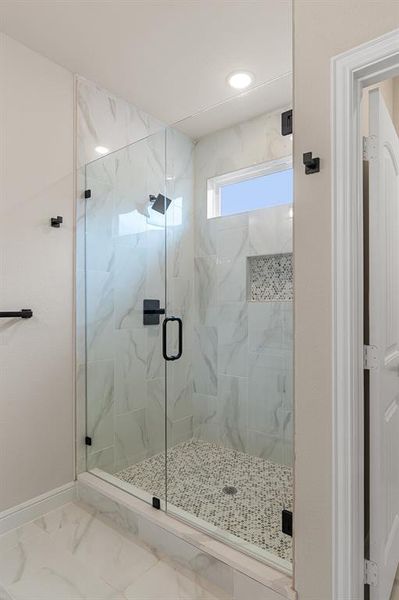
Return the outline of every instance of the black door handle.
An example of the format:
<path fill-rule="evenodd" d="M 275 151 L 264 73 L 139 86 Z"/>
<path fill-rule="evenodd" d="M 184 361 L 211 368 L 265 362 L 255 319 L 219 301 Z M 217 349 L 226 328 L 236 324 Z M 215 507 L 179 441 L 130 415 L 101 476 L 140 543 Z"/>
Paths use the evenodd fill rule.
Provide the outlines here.
<path fill-rule="evenodd" d="M 34 315 L 31 309 L 23 309 L 19 311 L 6 311 L 0 312 L 0 318 L 20 318 L 25 319 L 30 318 Z"/>
<path fill-rule="evenodd" d="M 172 316 L 164 319 L 162 327 L 163 328 L 162 343 L 163 358 L 168 361 L 173 361 L 177 360 L 182 357 L 183 349 L 183 326 L 182 319 L 177 317 Z M 167 353 L 167 323 L 170 321 L 177 321 L 179 329 L 178 334 L 178 354 L 170 356 Z"/>

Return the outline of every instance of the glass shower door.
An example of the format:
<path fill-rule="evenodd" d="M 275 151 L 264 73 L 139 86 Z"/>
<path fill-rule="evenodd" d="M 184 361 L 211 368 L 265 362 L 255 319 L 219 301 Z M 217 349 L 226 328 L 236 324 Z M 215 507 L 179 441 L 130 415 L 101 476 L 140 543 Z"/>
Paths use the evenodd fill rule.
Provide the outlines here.
<path fill-rule="evenodd" d="M 87 466 L 89 470 L 149 502 L 165 500 L 165 396 L 165 362 L 162 356 L 162 310 L 165 306 L 166 262 L 165 191 L 165 134 L 163 130 L 129 146 L 86 165 L 86 318 L 86 396 Z"/>

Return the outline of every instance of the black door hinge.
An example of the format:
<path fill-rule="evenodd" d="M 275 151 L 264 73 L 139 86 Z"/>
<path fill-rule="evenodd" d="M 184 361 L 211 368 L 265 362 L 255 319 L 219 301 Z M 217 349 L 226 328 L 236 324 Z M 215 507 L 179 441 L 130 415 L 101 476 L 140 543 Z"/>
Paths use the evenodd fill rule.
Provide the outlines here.
<path fill-rule="evenodd" d="M 90 189 L 86 189 L 84 193 L 85 200 L 86 199 L 91 198 L 91 191 Z"/>
<path fill-rule="evenodd" d="M 282 531 L 283 533 L 292 537 L 293 533 L 293 512 L 285 509 L 283 510 L 282 511 Z"/>
<path fill-rule="evenodd" d="M 88 436 L 86 436 L 85 439 L 85 445 L 90 446 L 92 446 L 92 438 Z"/>

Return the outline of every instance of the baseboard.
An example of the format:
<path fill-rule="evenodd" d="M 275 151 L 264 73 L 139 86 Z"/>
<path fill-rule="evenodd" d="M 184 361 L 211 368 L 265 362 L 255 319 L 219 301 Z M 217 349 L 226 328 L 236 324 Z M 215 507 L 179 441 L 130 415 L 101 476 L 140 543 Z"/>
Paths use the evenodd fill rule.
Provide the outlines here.
<path fill-rule="evenodd" d="M 31 521 L 62 505 L 75 499 L 76 497 L 76 485 L 74 481 L 52 490 L 0 513 L 0 535 Z"/>

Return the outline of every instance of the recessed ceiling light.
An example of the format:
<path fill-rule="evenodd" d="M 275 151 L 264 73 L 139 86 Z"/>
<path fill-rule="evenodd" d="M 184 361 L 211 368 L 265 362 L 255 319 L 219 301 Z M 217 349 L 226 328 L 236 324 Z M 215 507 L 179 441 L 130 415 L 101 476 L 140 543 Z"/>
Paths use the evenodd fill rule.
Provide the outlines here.
<path fill-rule="evenodd" d="M 239 71 L 232 73 L 228 76 L 227 80 L 229 84 L 232 88 L 241 90 L 246 88 L 250 86 L 254 79 L 254 76 L 249 72 L 246 71 L 238 72 Z"/>
<path fill-rule="evenodd" d="M 97 146 L 96 148 L 95 146 L 95 151 L 99 154 L 104 155 L 108 153 L 109 153 L 109 149 L 107 147 L 103 146 Z"/>

